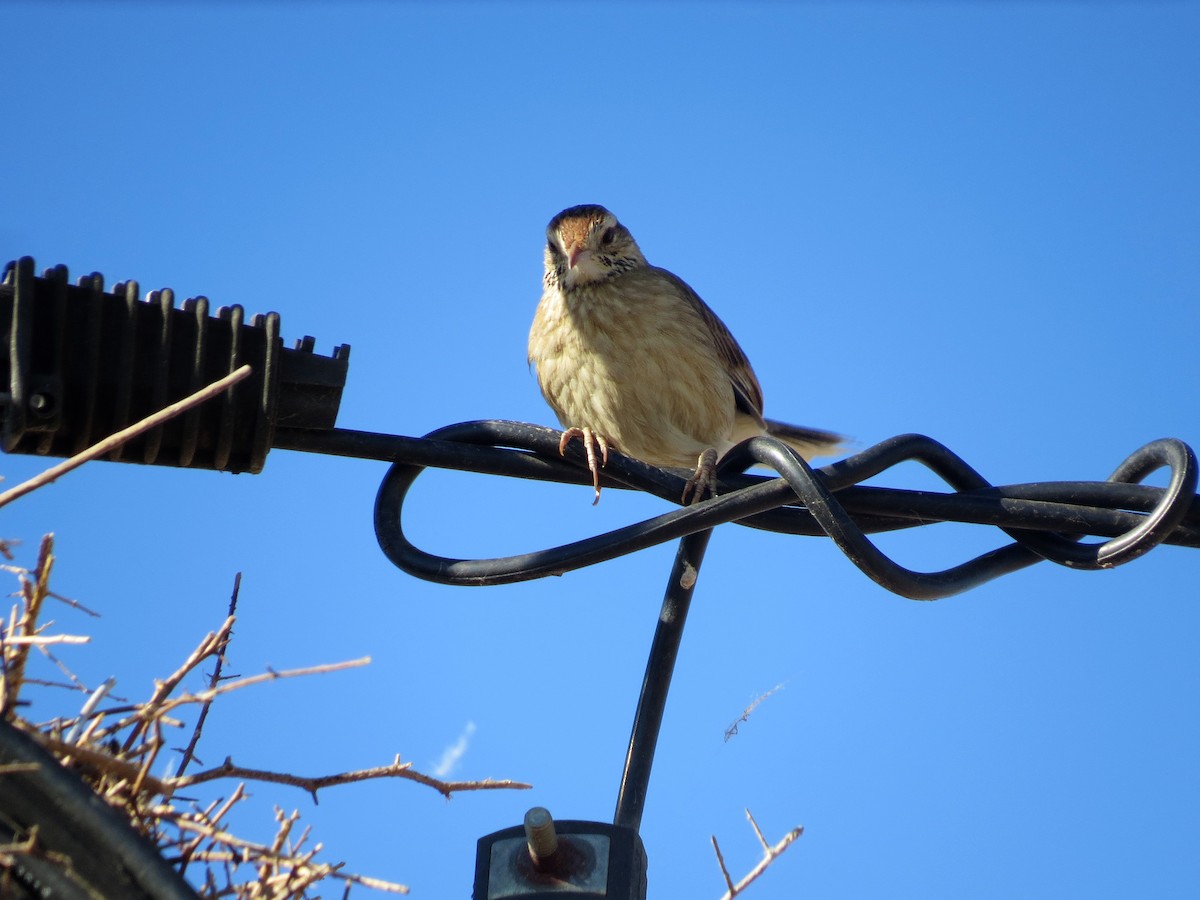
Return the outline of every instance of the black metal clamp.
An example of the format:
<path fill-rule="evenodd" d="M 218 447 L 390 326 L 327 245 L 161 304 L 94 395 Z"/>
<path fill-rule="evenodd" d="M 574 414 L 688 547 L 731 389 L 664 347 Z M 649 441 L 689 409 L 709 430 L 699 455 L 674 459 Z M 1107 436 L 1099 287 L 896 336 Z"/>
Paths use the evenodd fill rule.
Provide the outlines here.
<path fill-rule="evenodd" d="M 122 282 L 105 292 L 103 276 L 95 272 L 70 285 L 65 266 L 57 266 L 36 277 L 32 258 L 7 263 L 0 286 L 0 441 L 5 452 L 68 457 L 246 364 L 253 367 L 252 377 L 227 392 L 220 402 L 206 404 L 109 453 L 108 460 L 253 473 L 261 471 L 277 427 L 333 428 L 348 368 L 349 346 L 336 347 L 332 358 L 316 356 L 309 336 L 287 350 L 282 345 L 279 314 L 273 312 L 247 321 L 242 306 L 221 307 L 211 316 L 207 297 L 190 298 L 176 309 L 172 290 L 151 291 L 143 302 L 137 281 Z"/>
<path fill-rule="evenodd" d="M 558 430 L 519 423 L 487 420 L 450 426 L 418 438 L 334 428 L 350 350 L 341 345 L 330 358 L 315 356 L 311 337 L 289 350 L 282 347 L 277 313 L 246 320 L 236 305 L 210 317 L 203 297 L 174 310 L 170 291 L 153 292 L 140 302 L 136 281 L 106 291 L 95 273 L 72 287 L 62 266 L 35 277 L 31 259 L 8 264 L 0 288 L 0 385 L 0 432 L 6 452 L 69 455 L 249 361 L 256 373 L 221 399 L 154 431 L 109 458 L 153 464 L 259 472 L 271 447 L 392 462 L 375 499 L 375 529 L 381 549 L 394 564 L 413 576 L 445 584 L 486 586 L 559 574 L 679 538 L 636 712 L 613 823 L 561 822 L 562 856 L 539 845 L 528 824 L 481 838 L 477 854 L 476 900 L 543 897 L 567 891 L 578 897 L 645 898 L 645 855 L 638 835 L 655 747 L 687 611 L 711 530 L 723 522 L 800 535 L 828 535 L 861 571 L 888 590 L 916 601 L 943 598 L 1046 559 L 1074 569 L 1106 569 L 1132 561 L 1162 543 L 1200 548 L 1200 497 L 1196 497 L 1198 466 L 1193 450 L 1178 439 L 1153 440 L 1121 463 L 1107 480 L 994 486 L 944 445 L 918 434 L 891 438 L 841 461 L 815 470 L 776 439 L 756 437 L 731 451 L 720 463 L 718 497 L 572 544 L 502 558 L 470 560 L 435 556 L 412 545 L 402 529 L 402 510 L 407 491 L 427 466 L 571 483 L 591 483 L 577 447 L 561 459 Z M 876 548 L 867 535 L 945 521 L 985 524 L 1000 528 L 1010 542 L 946 570 L 921 574 L 900 566 Z M 687 473 L 668 472 L 612 452 L 602 474 L 606 487 L 644 490 L 676 503 Z M 908 460 L 918 461 L 949 484 L 949 493 L 864 486 L 860 483 Z M 1171 469 L 1167 488 L 1140 484 L 1163 467 Z M 743 474 L 754 463 L 772 468 L 777 478 Z"/>

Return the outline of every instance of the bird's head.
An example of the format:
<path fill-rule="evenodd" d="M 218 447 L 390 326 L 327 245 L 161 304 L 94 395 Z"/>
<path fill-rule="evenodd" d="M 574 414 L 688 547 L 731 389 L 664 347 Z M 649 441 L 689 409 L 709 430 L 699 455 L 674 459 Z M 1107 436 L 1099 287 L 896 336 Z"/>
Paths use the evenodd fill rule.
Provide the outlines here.
<path fill-rule="evenodd" d="M 547 226 L 547 244 L 545 252 L 546 283 L 555 283 L 565 292 L 580 286 L 604 281 L 630 269 L 646 265 L 646 261 L 629 231 L 604 207 L 596 205 L 580 205 L 565 210 L 556 215 Z"/>

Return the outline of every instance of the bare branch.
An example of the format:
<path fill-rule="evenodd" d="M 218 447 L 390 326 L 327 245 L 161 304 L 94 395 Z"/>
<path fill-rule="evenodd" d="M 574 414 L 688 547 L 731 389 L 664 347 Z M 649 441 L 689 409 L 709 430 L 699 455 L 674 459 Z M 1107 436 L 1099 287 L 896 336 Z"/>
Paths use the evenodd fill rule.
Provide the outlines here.
<path fill-rule="evenodd" d="M 13 488 L 0 494 L 0 508 L 5 505 L 53 481 L 84 464 L 105 454 L 147 431 L 218 395 L 250 375 L 252 371 L 250 365 L 244 365 L 230 374 L 185 398 L 104 439 L 91 447 Z"/>
<path fill-rule="evenodd" d="M 189 742 L 183 752 L 181 760 L 175 772 L 176 777 L 182 776 L 186 768 L 194 758 L 194 754 L 213 700 L 208 700 L 202 704 Z M 216 688 L 221 680 L 221 674 L 232 635 L 231 628 L 225 640 L 220 646 L 216 655 L 213 673 L 210 679 L 210 689 Z M 242 572 L 236 573 L 228 610 L 228 619 L 235 619 L 241 583 Z"/>
<path fill-rule="evenodd" d="M 286 816 L 278 809 L 276 815 L 281 827 L 270 846 L 246 840 L 218 828 L 216 820 L 202 821 L 193 814 L 183 813 L 171 806 L 160 806 L 153 809 L 155 815 L 172 822 L 179 830 L 193 833 L 213 844 L 241 851 L 237 854 L 207 852 L 196 854 L 195 859 L 202 861 L 210 861 L 222 858 L 232 861 L 257 858 L 261 866 L 279 867 L 289 870 L 284 877 L 295 877 L 292 873 L 298 868 L 305 870 L 295 874 L 310 881 L 331 877 L 383 891 L 398 894 L 408 894 L 410 889 L 401 884 L 340 872 L 341 865 L 312 863 L 312 852 L 299 859 L 295 855 L 296 847 L 286 847 L 286 838 L 299 815 L 295 812 Z M 260 882 L 269 881 L 270 872 L 268 868 L 260 878 Z"/>
<path fill-rule="evenodd" d="M 43 537 L 39 550 L 37 563 L 32 573 L 22 574 L 19 578 L 23 603 L 19 619 L 15 607 L 11 615 L 9 624 L 0 638 L 0 652 L 4 665 L 3 677 L 0 681 L 0 715 L 15 708 L 24 677 L 30 644 L 17 644 L 11 653 L 4 649 L 4 645 L 16 639 L 35 636 L 38 630 L 37 622 L 43 604 L 49 592 L 49 578 L 54 562 L 52 533 Z"/>
<path fill-rule="evenodd" d="M 96 690 L 91 693 L 81 709 L 79 716 L 65 737 L 68 742 L 75 741 L 84 722 L 89 720 L 96 708 L 105 696 L 110 692 L 116 683 L 116 678 L 110 677 L 103 682 Z M 99 718 L 92 719 L 93 727 L 99 724 Z"/>
<path fill-rule="evenodd" d="M 44 732 L 30 729 L 21 729 L 38 743 L 65 761 L 72 760 L 96 773 L 114 776 L 117 780 L 135 782 L 142 773 L 142 765 L 118 758 L 103 750 L 98 750 L 65 741 Z M 151 776 L 145 776 L 143 783 L 144 787 L 160 795 L 169 795 L 170 791 L 164 782 Z"/>
<path fill-rule="evenodd" d="M 764 851 L 763 857 L 741 880 L 734 884 L 726 866 L 715 836 L 710 836 L 718 864 L 727 886 L 727 890 L 720 900 L 731 900 L 743 891 L 754 881 L 799 837 L 803 834 L 803 826 L 797 827 L 788 832 L 782 839 L 773 846 L 768 844 L 752 815 L 747 808 L 746 815 Z"/>
<path fill-rule="evenodd" d="M 431 787 L 448 799 L 456 792 L 483 790 L 530 789 L 532 785 L 511 780 L 444 781 L 414 770 L 411 762 L 402 762 L 398 757 L 389 765 L 322 776 L 308 777 L 236 766 L 229 757 L 219 766 L 188 776 L 167 780 L 175 791 L 220 778 L 234 778 L 284 784 L 306 790 L 316 802 L 318 791 L 324 788 L 381 778 L 403 778 Z"/>
<path fill-rule="evenodd" d="M 219 695 L 224 694 L 253 685 L 280 679 L 327 673 L 362 667 L 370 664 L 372 658 L 368 656 L 336 663 L 317 665 L 287 670 L 278 670 L 269 669 L 265 672 L 256 675 L 229 681 L 194 695 L 182 695 L 171 702 L 174 707 L 188 703 L 204 702 Z"/>
<path fill-rule="evenodd" d="M 150 700 L 139 706 L 132 718 L 119 722 L 108 729 L 109 733 L 132 726 L 123 747 L 126 751 L 139 740 L 147 723 L 153 720 L 159 714 L 167 711 L 167 699 L 183 679 L 228 640 L 234 621 L 233 617 L 228 617 L 216 633 L 210 632 L 177 670 L 164 681 L 156 681 L 155 691 Z"/>
<path fill-rule="evenodd" d="M 40 764 L 35 762 L 27 763 L 12 763 L 0 764 L 0 775 L 8 775 L 35 772 L 40 769 Z"/>
<path fill-rule="evenodd" d="M 45 646 L 57 644 L 70 644 L 79 645 L 89 643 L 91 637 L 76 635 L 60 634 L 56 635 L 42 635 L 7 637 L 3 642 L 11 646 Z"/>
<path fill-rule="evenodd" d="M 735 887 L 731 877 L 725 864 L 723 855 L 720 850 L 718 842 L 714 835 L 710 835 L 710 839 L 716 856 L 719 867 L 728 889 L 725 897 L 732 897 L 735 891 Z"/>

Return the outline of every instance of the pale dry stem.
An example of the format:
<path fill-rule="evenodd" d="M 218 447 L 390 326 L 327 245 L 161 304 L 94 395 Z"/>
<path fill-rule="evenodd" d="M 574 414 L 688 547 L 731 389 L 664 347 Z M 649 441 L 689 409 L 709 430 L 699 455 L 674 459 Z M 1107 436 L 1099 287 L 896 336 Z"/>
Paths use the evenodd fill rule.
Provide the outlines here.
<path fill-rule="evenodd" d="M 125 443 L 194 407 L 220 394 L 250 375 L 252 370 L 249 365 L 245 365 L 189 396 L 158 411 L 136 423 L 106 438 L 76 455 L 42 472 L 38 475 L 0 494 L 0 507 L 54 481 L 58 478 L 90 461 L 110 452 Z"/>
<path fill-rule="evenodd" d="M 746 815 L 763 849 L 764 856 L 744 877 L 735 884 L 729 873 L 715 835 L 710 837 L 719 867 L 727 887 L 726 893 L 722 895 L 721 900 L 731 900 L 746 889 L 749 885 L 762 875 L 766 870 L 803 832 L 803 827 L 797 827 L 788 832 L 780 841 L 772 846 L 767 842 L 748 808 Z"/>

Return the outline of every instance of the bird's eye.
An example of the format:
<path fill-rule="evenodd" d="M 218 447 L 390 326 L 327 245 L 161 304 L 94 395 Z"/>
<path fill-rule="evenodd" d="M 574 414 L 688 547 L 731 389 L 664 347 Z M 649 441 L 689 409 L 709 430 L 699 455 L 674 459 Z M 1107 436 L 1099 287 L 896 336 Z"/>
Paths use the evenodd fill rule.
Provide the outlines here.
<path fill-rule="evenodd" d="M 616 239 L 616 227 L 611 227 L 606 229 L 601 236 L 601 244 L 605 246 L 611 245 Z"/>
<path fill-rule="evenodd" d="M 553 255 L 558 255 L 558 248 L 554 240 L 547 240 L 547 251 Z"/>

